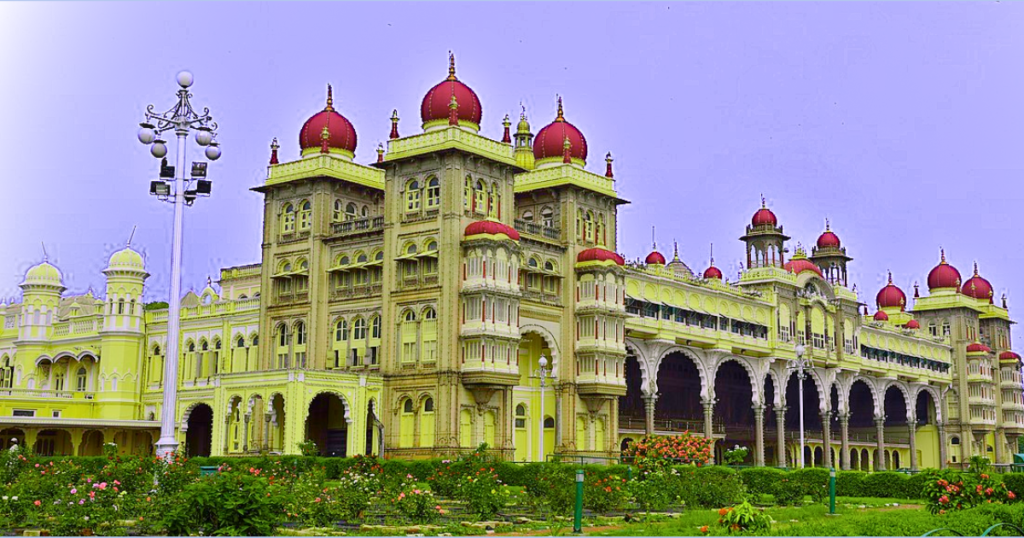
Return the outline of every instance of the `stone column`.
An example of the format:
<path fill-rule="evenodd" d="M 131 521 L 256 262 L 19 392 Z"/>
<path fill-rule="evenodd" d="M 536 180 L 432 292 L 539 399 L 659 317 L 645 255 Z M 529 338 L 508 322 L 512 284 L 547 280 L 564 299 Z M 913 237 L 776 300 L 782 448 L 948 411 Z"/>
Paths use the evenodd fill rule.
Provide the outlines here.
<path fill-rule="evenodd" d="M 244 415 L 243 441 L 242 446 L 243 452 L 248 452 L 249 434 L 249 427 L 251 416 L 252 415 L 248 413 Z"/>
<path fill-rule="evenodd" d="M 231 423 L 231 414 L 229 413 L 225 418 L 224 438 L 223 451 L 222 455 L 227 455 L 229 452 L 229 447 L 231 435 Z"/>
<path fill-rule="evenodd" d="M 825 468 L 829 468 L 833 466 L 831 451 L 831 427 L 830 420 L 831 410 L 825 410 L 821 415 L 823 430 L 823 465 Z"/>
<path fill-rule="evenodd" d="M 755 429 L 754 465 L 758 467 L 764 466 L 764 458 L 765 454 L 764 447 L 764 406 L 760 404 L 754 405 Z"/>
<path fill-rule="evenodd" d="M 711 441 L 712 453 L 712 457 L 711 462 L 715 461 L 713 457 L 714 452 L 713 448 L 714 444 L 713 429 L 713 414 L 714 400 L 708 399 L 703 401 L 704 417 L 704 434 L 706 438 Z"/>
<path fill-rule="evenodd" d="M 916 419 L 908 420 L 909 441 L 910 451 L 910 468 L 913 472 L 918 470 L 918 463 L 916 447 Z"/>
<path fill-rule="evenodd" d="M 268 452 L 270 445 L 270 438 L 271 432 L 270 427 L 272 415 L 268 413 L 265 413 L 265 425 L 262 446 L 262 451 Z"/>
<path fill-rule="evenodd" d="M 841 468 L 844 470 L 850 470 L 851 466 L 850 458 L 849 435 L 849 413 L 844 413 L 839 416 L 841 431 L 841 452 L 840 456 Z"/>
<path fill-rule="evenodd" d="M 1004 456 L 1005 439 L 1003 433 L 1004 432 L 1003 428 L 996 428 L 994 435 L 994 463 L 1005 463 Z"/>
<path fill-rule="evenodd" d="M 877 435 L 877 455 L 875 463 L 875 471 L 885 471 L 885 455 L 884 432 L 884 419 L 880 417 L 875 419 Z"/>
<path fill-rule="evenodd" d="M 939 465 L 940 469 L 947 469 L 948 453 L 947 439 L 945 425 L 943 422 L 938 422 L 937 427 L 939 435 L 939 458 L 940 460 Z"/>
<path fill-rule="evenodd" d="M 777 445 L 776 450 L 777 466 L 782 467 L 786 467 L 787 463 L 786 453 L 785 430 L 785 407 L 779 407 L 775 409 L 777 421 Z"/>
<path fill-rule="evenodd" d="M 654 426 L 655 406 L 657 398 L 657 394 L 643 395 L 645 414 L 645 435 L 654 435 Z"/>

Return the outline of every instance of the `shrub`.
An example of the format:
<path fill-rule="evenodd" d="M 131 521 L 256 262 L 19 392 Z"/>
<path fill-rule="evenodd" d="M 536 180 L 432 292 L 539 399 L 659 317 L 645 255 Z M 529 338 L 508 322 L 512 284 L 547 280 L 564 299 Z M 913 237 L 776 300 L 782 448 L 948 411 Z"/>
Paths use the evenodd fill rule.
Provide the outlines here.
<path fill-rule="evenodd" d="M 908 475 L 902 473 L 890 472 L 877 472 L 869 474 L 863 478 L 862 485 L 863 496 L 876 497 L 917 498 L 920 496 L 920 491 L 912 495 L 907 491 L 908 487 Z"/>
<path fill-rule="evenodd" d="M 788 478 L 802 495 L 810 495 L 815 502 L 820 502 L 827 496 L 830 470 L 822 468 L 806 468 L 788 472 Z"/>
<path fill-rule="evenodd" d="M 436 499 L 431 491 L 427 490 L 422 490 L 415 487 L 407 487 L 394 498 L 395 506 L 401 514 L 411 521 L 418 523 L 425 523 L 435 521 L 440 514 L 441 508 L 437 503 Z"/>
<path fill-rule="evenodd" d="M 838 495 L 842 496 L 861 497 L 871 496 L 866 493 L 863 485 L 864 479 L 869 473 L 858 471 L 839 471 L 837 475 L 836 490 Z"/>
<path fill-rule="evenodd" d="M 508 497 L 508 493 L 492 467 L 483 467 L 462 477 L 457 490 L 456 498 L 465 502 L 468 511 L 483 518 L 492 516 L 504 508 Z"/>
<path fill-rule="evenodd" d="M 712 441 L 703 437 L 692 436 L 687 431 L 681 435 L 671 436 L 646 436 L 637 441 L 630 443 L 623 452 L 623 459 L 634 462 L 640 468 L 675 464 L 685 464 L 706 465 L 712 457 L 711 451 Z"/>
<path fill-rule="evenodd" d="M 754 495 L 775 495 L 781 480 L 785 477 L 787 473 L 781 469 L 769 467 L 754 467 L 742 469 L 739 472 L 741 480 L 746 487 L 748 492 Z"/>
<path fill-rule="evenodd" d="M 731 532 L 745 532 L 750 531 L 756 533 L 762 533 L 769 530 L 774 521 L 769 515 L 765 514 L 763 509 L 759 509 L 754 507 L 747 502 L 744 502 L 734 507 L 720 509 L 719 514 L 720 518 L 718 522 L 721 526 L 725 527 Z"/>
<path fill-rule="evenodd" d="M 181 492 L 181 498 L 188 499 L 188 502 L 169 503 L 165 519 L 168 535 L 187 535 L 197 533 L 212 535 L 267 536 L 272 534 L 282 516 L 287 495 L 285 488 L 271 488 L 267 478 L 240 472 L 221 472 L 186 485 Z"/>
<path fill-rule="evenodd" d="M 799 482 L 793 481 L 788 473 L 779 480 L 776 491 L 774 495 L 775 503 L 781 506 L 785 506 L 802 504 L 804 500 L 806 491 L 805 485 Z"/>
<path fill-rule="evenodd" d="M 535 483 L 526 485 L 527 491 L 541 500 L 544 505 L 554 513 L 567 513 L 572 510 L 575 500 L 575 470 L 569 465 L 537 464 L 539 468 Z"/>
<path fill-rule="evenodd" d="M 636 505 L 643 511 L 658 511 L 665 510 L 671 503 L 679 501 L 672 486 L 672 474 L 678 476 L 678 472 L 674 469 L 667 470 L 660 469 L 641 472 L 637 479 L 628 482 L 627 488 Z"/>
<path fill-rule="evenodd" d="M 749 453 L 749 448 L 735 445 L 734 448 L 723 451 L 723 463 L 727 465 L 737 465 L 743 463 Z"/>
<path fill-rule="evenodd" d="M 673 468 L 679 474 L 674 476 L 672 481 L 675 495 L 683 501 L 686 505 L 712 508 L 732 505 L 740 501 L 740 497 L 744 494 L 744 488 L 737 472 L 733 469 L 719 466 L 703 467 L 685 467 L 681 466 Z"/>
<path fill-rule="evenodd" d="M 597 513 L 605 513 L 622 508 L 628 499 L 628 492 L 626 486 L 626 480 L 616 475 L 609 475 L 602 478 L 590 473 L 586 478 L 584 484 L 584 506 Z"/>

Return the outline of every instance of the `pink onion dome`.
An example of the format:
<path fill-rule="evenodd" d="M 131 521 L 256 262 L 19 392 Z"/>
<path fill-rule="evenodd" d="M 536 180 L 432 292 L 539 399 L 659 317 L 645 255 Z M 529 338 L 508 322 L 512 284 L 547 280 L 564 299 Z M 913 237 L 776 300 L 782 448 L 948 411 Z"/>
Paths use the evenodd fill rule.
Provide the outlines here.
<path fill-rule="evenodd" d="M 625 264 L 625 260 L 619 254 L 603 248 L 595 247 L 580 252 L 577 257 L 577 263 L 592 261 L 611 261 L 621 266 Z"/>
<path fill-rule="evenodd" d="M 818 238 L 816 244 L 819 249 L 828 248 L 840 248 L 841 244 L 840 240 L 836 234 L 830 230 L 829 225 L 826 220 L 826 229 Z"/>
<path fill-rule="evenodd" d="M 889 320 L 889 316 L 883 311 L 879 310 L 874 314 L 873 319 L 876 321 L 887 321 Z"/>
<path fill-rule="evenodd" d="M 586 140 L 582 132 L 576 127 L 565 120 L 561 97 L 559 97 L 557 115 L 554 121 L 540 130 L 535 137 L 533 146 L 534 156 L 538 162 L 543 159 L 563 159 L 566 140 L 569 144 L 569 155 L 571 159 L 585 162 L 588 154 L 588 148 Z"/>
<path fill-rule="evenodd" d="M 340 150 L 354 157 L 357 141 L 357 135 L 352 123 L 333 108 L 333 90 L 329 84 L 325 109 L 314 115 L 305 122 L 300 132 L 299 141 L 301 150 L 305 153 L 309 150 L 322 148 L 324 144 L 323 136 L 325 128 L 328 134 L 326 144 L 328 148 Z"/>
<path fill-rule="evenodd" d="M 470 223 L 465 230 L 465 236 L 468 237 L 478 235 L 504 235 L 517 242 L 520 238 L 519 232 L 512 227 L 497 221 L 491 220 L 483 220 Z"/>
<path fill-rule="evenodd" d="M 920 329 L 920 324 L 917 320 L 913 319 L 908 322 L 904 325 L 908 329 Z"/>
<path fill-rule="evenodd" d="M 776 227 L 778 223 L 778 220 L 776 216 L 771 210 L 766 207 L 766 203 L 764 197 L 762 197 L 762 207 L 756 211 L 751 220 L 751 225 L 755 227 L 764 226 L 769 226 Z"/>
<path fill-rule="evenodd" d="M 482 109 L 480 101 L 475 92 L 455 76 L 455 62 L 454 55 L 450 53 L 449 74 L 447 78 L 430 89 L 423 99 L 421 106 L 421 118 L 425 128 L 428 123 L 442 120 L 447 122 L 449 118 L 452 99 L 454 96 L 457 106 L 457 119 L 461 122 L 468 122 L 478 129 L 482 119 Z"/>
<path fill-rule="evenodd" d="M 977 263 L 975 263 L 973 276 L 964 283 L 961 289 L 961 293 L 977 299 L 987 300 L 992 303 L 993 291 L 991 284 L 984 278 L 979 275 L 978 270 Z"/>
<path fill-rule="evenodd" d="M 706 279 L 716 279 L 720 280 L 723 278 L 723 274 L 720 269 L 719 269 L 713 265 L 711 265 L 704 271 L 703 276 Z"/>
<path fill-rule="evenodd" d="M 957 289 L 961 286 L 961 276 L 958 270 L 954 267 L 946 262 L 944 251 L 942 249 L 940 263 L 931 270 L 927 278 L 927 283 L 930 290 L 950 288 Z"/>
<path fill-rule="evenodd" d="M 987 346 L 980 343 L 977 342 L 969 344 L 966 348 L 967 353 L 990 353 L 992 350 Z"/>
<path fill-rule="evenodd" d="M 876 296 L 876 305 L 880 308 L 900 308 L 901 311 L 905 309 L 906 301 L 906 295 L 902 290 L 893 284 L 892 276 L 890 271 L 887 285 L 880 290 Z"/>
<path fill-rule="evenodd" d="M 1005 351 L 999 354 L 999 362 L 1016 362 L 1021 360 L 1020 355 L 1012 351 Z"/>
<path fill-rule="evenodd" d="M 799 274 L 806 271 L 810 271 L 816 273 L 819 277 L 823 276 L 819 267 L 811 261 L 807 259 L 806 255 L 802 248 L 797 248 L 797 249 L 793 257 L 783 265 L 783 270 L 795 274 Z"/>
<path fill-rule="evenodd" d="M 649 253 L 645 259 L 645 263 L 648 265 L 666 265 L 666 259 L 661 253 L 655 250 Z"/>

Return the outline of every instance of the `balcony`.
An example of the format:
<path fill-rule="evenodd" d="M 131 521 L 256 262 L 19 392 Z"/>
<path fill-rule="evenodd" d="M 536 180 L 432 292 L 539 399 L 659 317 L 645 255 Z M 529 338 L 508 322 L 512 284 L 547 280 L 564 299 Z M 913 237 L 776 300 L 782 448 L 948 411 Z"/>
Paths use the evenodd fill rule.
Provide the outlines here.
<path fill-rule="evenodd" d="M 526 289 L 521 289 L 521 299 L 546 304 L 552 306 L 562 306 L 561 299 L 559 295 L 538 290 Z"/>
<path fill-rule="evenodd" d="M 514 219 L 514 228 L 522 234 L 527 234 L 541 237 L 546 239 L 558 241 L 561 237 L 560 230 L 556 228 L 541 225 L 519 219 Z"/>
<path fill-rule="evenodd" d="M 463 383 L 469 385 L 495 385 L 510 386 L 518 384 L 520 380 L 520 375 L 518 365 L 507 361 L 490 361 L 478 358 L 474 359 L 467 359 L 462 365 L 461 370 Z"/>
<path fill-rule="evenodd" d="M 350 287 L 340 288 L 336 288 L 331 291 L 330 296 L 331 300 L 342 300 L 380 296 L 382 287 L 381 284 L 374 284 L 370 285 L 358 285 Z"/>
<path fill-rule="evenodd" d="M 39 389 L 0 389 L 0 396 L 4 396 L 16 399 L 51 399 L 74 400 L 93 400 L 95 396 L 95 392 L 89 391 L 73 391 L 61 390 Z"/>
<path fill-rule="evenodd" d="M 654 421 L 654 429 L 656 433 L 676 433 L 689 432 L 697 434 L 703 433 L 704 429 L 704 420 L 677 419 L 660 419 L 656 418 Z M 641 432 L 645 431 L 645 419 L 640 417 L 619 416 L 619 428 L 620 432 L 626 431 L 633 432 Z M 725 426 L 719 422 L 714 422 L 712 428 L 714 434 L 725 434 Z"/>
<path fill-rule="evenodd" d="M 384 216 L 378 216 L 332 223 L 332 231 L 335 236 L 344 236 L 383 230 L 384 226 Z"/>

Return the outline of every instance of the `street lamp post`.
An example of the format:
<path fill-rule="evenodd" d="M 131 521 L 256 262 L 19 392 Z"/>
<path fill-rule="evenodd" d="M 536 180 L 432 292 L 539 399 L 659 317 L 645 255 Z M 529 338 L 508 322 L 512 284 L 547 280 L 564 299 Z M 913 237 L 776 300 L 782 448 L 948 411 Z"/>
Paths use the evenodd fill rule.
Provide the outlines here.
<path fill-rule="evenodd" d="M 542 353 L 538 362 L 539 366 L 538 373 L 540 381 L 540 398 L 538 424 L 538 453 L 541 462 L 544 458 L 544 407 L 546 380 L 549 373 L 547 368 L 548 364 L 548 360 Z"/>
<path fill-rule="evenodd" d="M 170 293 L 168 310 L 166 356 L 163 385 L 164 395 L 161 416 L 161 433 L 156 445 L 157 455 L 168 460 L 177 449 L 175 432 L 177 388 L 183 221 L 183 207 L 192 204 L 197 196 L 209 196 L 212 184 L 206 178 L 206 162 L 192 162 L 191 178 L 185 179 L 186 140 L 191 130 L 196 130 L 195 142 L 205 148 L 205 156 L 213 162 L 222 154 L 216 138 L 217 125 L 205 107 L 201 114 L 193 109 L 190 100 L 191 94 L 188 90 L 194 79 L 189 71 L 180 71 L 176 78 L 179 87 L 176 105 L 164 113 L 156 113 L 152 104 L 148 106 L 138 136 L 140 142 L 150 146 L 151 155 L 161 160 L 160 179 L 151 182 L 150 192 L 162 201 L 168 201 L 174 205 L 173 220 Z M 172 168 L 167 165 L 167 145 L 160 135 L 172 130 L 177 138 L 176 165 Z"/>
<path fill-rule="evenodd" d="M 804 468 L 805 464 L 805 440 L 804 417 L 804 397 L 805 361 L 803 358 L 805 351 L 805 347 L 801 344 L 797 344 L 794 349 L 797 359 L 796 364 L 798 380 L 799 420 L 800 437 L 799 468 Z"/>

